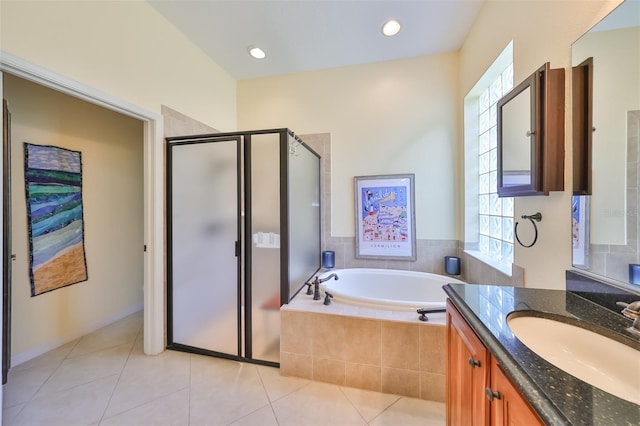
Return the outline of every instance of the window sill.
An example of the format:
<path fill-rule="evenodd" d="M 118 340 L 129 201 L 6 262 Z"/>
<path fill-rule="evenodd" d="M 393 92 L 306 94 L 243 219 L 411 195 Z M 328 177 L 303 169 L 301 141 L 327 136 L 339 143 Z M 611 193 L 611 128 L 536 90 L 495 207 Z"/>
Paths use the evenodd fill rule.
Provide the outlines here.
<path fill-rule="evenodd" d="M 491 259 L 481 254 L 481 252 L 474 250 L 463 250 L 467 255 L 471 256 L 480 261 L 493 268 L 510 277 L 512 277 L 513 273 L 513 268 L 511 263 L 508 264 L 499 262 L 493 259 Z"/>

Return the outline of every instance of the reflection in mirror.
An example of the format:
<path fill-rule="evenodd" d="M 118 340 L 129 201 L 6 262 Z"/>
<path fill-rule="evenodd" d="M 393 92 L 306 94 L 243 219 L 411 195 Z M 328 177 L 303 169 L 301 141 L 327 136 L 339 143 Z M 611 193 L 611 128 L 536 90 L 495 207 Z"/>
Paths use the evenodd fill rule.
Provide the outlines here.
<path fill-rule="evenodd" d="M 582 37 L 572 45 L 572 64 L 576 66 L 592 56 L 593 60 L 592 116 L 593 126 L 591 145 L 591 197 L 574 197 L 574 267 L 627 284 L 631 283 L 629 271 L 631 265 L 640 264 L 639 188 L 640 164 L 638 135 L 640 131 L 640 2 L 627 0 Z M 576 210 L 580 219 L 576 222 Z"/>
<path fill-rule="evenodd" d="M 531 148 L 532 140 L 531 130 L 531 88 L 527 86 L 521 93 L 503 106 L 502 111 L 502 168 L 503 186 L 526 185 L 531 185 Z"/>
<path fill-rule="evenodd" d="M 579 64 L 572 66 L 572 87 L 573 141 L 573 195 L 592 195 L 592 176 L 591 172 L 592 156 L 592 136 L 595 129 L 593 125 L 593 58 L 589 57 Z"/>

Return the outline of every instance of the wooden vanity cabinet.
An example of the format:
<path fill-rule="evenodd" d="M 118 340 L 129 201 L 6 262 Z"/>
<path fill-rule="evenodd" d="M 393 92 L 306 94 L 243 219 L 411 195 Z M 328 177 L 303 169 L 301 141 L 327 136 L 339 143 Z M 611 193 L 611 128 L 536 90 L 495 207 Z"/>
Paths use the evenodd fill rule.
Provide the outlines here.
<path fill-rule="evenodd" d="M 496 360 L 492 357 L 490 366 L 491 370 L 491 389 L 485 393 L 493 394 L 493 392 L 497 392 L 500 398 L 494 398 L 490 403 L 490 425 L 521 425 L 526 426 L 543 424 L 536 414 L 505 375 Z"/>
<path fill-rule="evenodd" d="M 448 347 L 447 370 L 447 424 L 451 426 L 487 425 L 489 421 L 489 402 L 485 395 L 485 388 L 489 385 L 490 359 L 489 352 L 478 338 L 473 330 L 449 300 L 447 300 L 447 341 Z"/>
<path fill-rule="evenodd" d="M 532 409 L 505 375 L 496 361 L 449 299 L 447 305 L 447 339 L 448 347 L 447 370 L 447 390 L 446 413 L 448 426 L 491 425 L 543 425 L 541 421 Z"/>

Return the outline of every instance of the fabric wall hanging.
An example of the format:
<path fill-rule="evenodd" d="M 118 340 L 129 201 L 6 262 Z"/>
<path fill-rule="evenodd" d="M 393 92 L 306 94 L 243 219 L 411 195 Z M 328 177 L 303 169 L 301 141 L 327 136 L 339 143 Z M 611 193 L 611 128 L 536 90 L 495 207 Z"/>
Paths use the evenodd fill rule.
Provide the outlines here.
<path fill-rule="evenodd" d="M 24 143 L 25 181 L 29 237 L 31 295 L 34 296 L 66 286 L 88 280 L 84 244 L 84 230 L 82 196 L 82 173 L 81 152 L 50 146 L 46 146 Z"/>

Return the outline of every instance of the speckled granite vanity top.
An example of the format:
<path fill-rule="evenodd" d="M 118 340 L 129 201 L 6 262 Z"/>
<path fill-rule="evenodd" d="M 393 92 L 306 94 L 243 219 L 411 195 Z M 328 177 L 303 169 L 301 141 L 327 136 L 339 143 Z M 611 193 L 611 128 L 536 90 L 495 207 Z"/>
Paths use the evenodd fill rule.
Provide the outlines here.
<path fill-rule="evenodd" d="M 600 390 L 576 378 L 545 361 L 522 344 L 511 332 L 507 324 L 507 315 L 514 311 L 526 311 L 541 312 L 548 315 L 599 333 L 640 350 L 640 339 L 626 330 L 632 321 L 586 299 L 566 291 L 533 289 L 471 284 L 449 284 L 444 287 L 445 292 L 474 329 L 481 340 L 497 360 L 505 372 L 546 424 L 555 425 L 640 425 L 640 406 Z M 640 367 L 640 351 L 637 365 L 627 366 L 631 369 Z M 594 347 L 594 350 L 604 351 L 608 348 Z"/>

